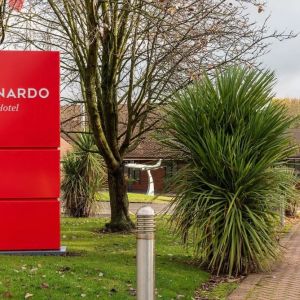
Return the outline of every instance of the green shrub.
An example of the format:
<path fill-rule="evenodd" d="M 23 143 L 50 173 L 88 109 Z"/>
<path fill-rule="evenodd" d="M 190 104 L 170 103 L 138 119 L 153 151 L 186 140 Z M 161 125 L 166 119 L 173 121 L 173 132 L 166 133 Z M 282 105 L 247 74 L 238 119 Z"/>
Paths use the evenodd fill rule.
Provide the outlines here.
<path fill-rule="evenodd" d="M 285 106 L 272 102 L 273 94 L 274 74 L 268 71 L 264 72 L 249 69 L 233 68 L 221 73 L 216 73 L 212 80 L 206 74 L 202 80 L 178 94 L 168 108 L 164 131 L 164 142 L 183 159 L 188 162 L 185 168 L 179 170 L 173 181 L 177 194 L 174 200 L 174 212 L 171 222 L 186 244 L 192 243 L 198 256 L 212 271 L 231 274 L 246 273 L 253 270 L 266 270 L 279 254 L 278 243 L 276 239 L 276 225 L 281 200 L 285 192 L 292 188 L 289 176 L 283 176 L 284 170 L 281 166 L 283 160 L 293 153 L 295 148 L 291 145 L 287 130 L 294 120 L 287 115 Z"/>
<path fill-rule="evenodd" d="M 104 174 L 102 166 L 102 161 L 98 153 L 96 153 L 93 137 L 87 134 L 80 134 L 77 139 L 77 144 L 73 152 L 67 154 L 63 162 L 62 198 L 67 214 L 73 217 L 87 217 L 90 215 L 93 204 L 96 199 L 96 194 L 100 189 Z"/>

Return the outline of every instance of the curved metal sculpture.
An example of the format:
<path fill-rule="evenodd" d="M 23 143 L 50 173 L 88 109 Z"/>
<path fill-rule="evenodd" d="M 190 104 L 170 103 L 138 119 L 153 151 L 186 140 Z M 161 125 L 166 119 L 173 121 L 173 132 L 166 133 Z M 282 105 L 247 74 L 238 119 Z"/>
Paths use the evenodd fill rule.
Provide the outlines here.
<path fill-rule="evenodd" d="M 154 181 L 151 172 L 153 170 L 154 170 L 164 167 L 160 164 L 162 163 L 162 159 L 160 159 L 156 164 L 152 165 L 139 164 L 131 163 L 125 164 L 125 167 L 142 171 L 147 171 L 148 179 L 148 186 L 147 193 L 145 194 L 149 195 L 154 196 L 155 189 L 154 188 Z"/>

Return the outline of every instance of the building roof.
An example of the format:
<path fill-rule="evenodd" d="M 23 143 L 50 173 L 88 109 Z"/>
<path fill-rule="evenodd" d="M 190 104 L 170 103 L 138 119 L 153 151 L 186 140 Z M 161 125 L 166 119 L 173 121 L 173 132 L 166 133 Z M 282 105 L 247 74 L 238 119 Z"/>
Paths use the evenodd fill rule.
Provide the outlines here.
<path fill-rule="evenodd" d="M 64 139 L 68 142 L 72 142 L 72 138 L 76 138 L 76 133 L 82 131 L 83 121 L 83 114 L 81 106 L 77 104 L 67 104 L 61 106 L 61 129 L 62 133 L 61 134 Z"/>
<path fill-rule="evenodd" d="M 164 159 L 170 158 L 171 152 L 171 151 L 166 148 L 153 138 L 149 137 L 149 133 L 145 138 L 135 149 L 128 153 L 125 157 L 126 160 L 156 160 L 161 158 Z M 300 159 L 300 127 L 298 128 L 294 128 L 290 129 L 291 137 L 293 141 L 297 146 L 298 144 L 298 152 L 292 157 L 299 157 Z"/>
<path fill-rule="evenodd" d="M 129 152 L 125 155 L 125 159 L 128 160 L 150 160 L 165 159 L 169 157 L 170 156 L 170 152 L 162 145 L 148 134 L 135 149 Z"/>
<path fill-rule="evenodd" d="M 169 150 L 158 142 L 153 136 L 151 132 L 146 132 L 142 140 L 136 148 L 128 152 L 125 156 L 125 160 L 157 160 L 161 158 L 166 160 L 170 155 L 170 150 Z M 80 105 L 76 104 L 69 104 L 61 106 L 61 126 L 63 131 L 70 132 L 82 131 L 82 115 L 83 117 L 82 111 Z M 288 107 L 291 115 L 296 116 L 300 114 L 300 100 L 294 100 L 292 101 L 283 101 Z M 294 157 L 300 157 L 300 121 L 299 124 L 295 124 L 298 128 L 289 129 L 294 140 L 299 146 L 298 154 L 294 155 Z M 121 108 L 120 111 L 119 122 L 120 120 L 120 132 L 126 130 L 127 116 L 126 109 Z M 69 136 L 65 135 L 62 131 L 63 142 L 60 143 L 65 145 L 60 148 L 63 153 L 67 152 L 63 148 L 71 150 L 72 146 L 72 141 Z M 70 136 L 75 138 L 76 133 L 71 133 Z M 155 118 L 154 114 L 151 118 Z"/>

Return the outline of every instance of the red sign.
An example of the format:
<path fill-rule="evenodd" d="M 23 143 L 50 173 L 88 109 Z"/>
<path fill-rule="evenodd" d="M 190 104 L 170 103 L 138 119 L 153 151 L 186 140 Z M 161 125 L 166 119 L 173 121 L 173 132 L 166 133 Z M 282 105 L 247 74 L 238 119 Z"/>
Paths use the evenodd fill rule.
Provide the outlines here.
<path fill-rule="evenodd" d="M 60 215 L 58 198 L 60 191 L 60 167 L 59 150 L 60 140 L 59 79 L 59 52 L 19 51 L 0 51 L 0 186 L 0 251 L 15 250 L 58 250 L 60 246 Z"/>
<path fill-rule="evenodd" d="M 44 52 L 32 51 L 28 52 L 20 51 L 1 51 L 0 60 L 0 147 L 35 148 L 55 148 L 59 147 L 60 139 L 60 112 L 58 103 L 59 99 L 59 52 Z"/>
<path fill-rule="evenodd" d="M 15 150 L 0 150 L 0 199 L 43 198 L 58 198 L 60 193 L 60 184 L 59 151 L 54 149 L 33 150 L 29 149 Z"/>
<path fill-rule="evenodd" d="M 21 11 L 23 7 L 25 1 L 23 0 L 9 0 L 8 4 L 11 9 L 14 9 L 18 11 Z M 1 4 L 1 0 L 0 2 Z"/>
<path fill-rule="evenodd" d="M 3 199 L 0 202 L 0 249 L 3 251 L 30 250 L 56 250 L 60 248 L 60 240 L 59 207 L 59 203 L 56 199 L 50 200 L 40 200 L 40 199 L 16 201 L 12 200 L 7 201 Z"/>

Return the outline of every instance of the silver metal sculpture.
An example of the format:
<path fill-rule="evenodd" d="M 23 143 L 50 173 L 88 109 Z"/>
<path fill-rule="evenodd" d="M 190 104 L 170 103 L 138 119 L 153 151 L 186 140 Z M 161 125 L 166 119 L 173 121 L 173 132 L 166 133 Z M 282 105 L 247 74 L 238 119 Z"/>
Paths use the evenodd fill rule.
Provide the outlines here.
<path fill-rule="evenodd" d="M 160 164 L 162 163 L 162 159 L 160 159 L 156 164 L 152 165 L 129 163 L 124 165 L 128 168 L 135 169 L 142 171 L 147 171 L 148 179 L 148 184 L 147 195 L 155 196 L 154 195 L 155 190 L 154 187 L 154 181 L 151 172 L 153 170 L 154 170 L 164 167 Z"/>

